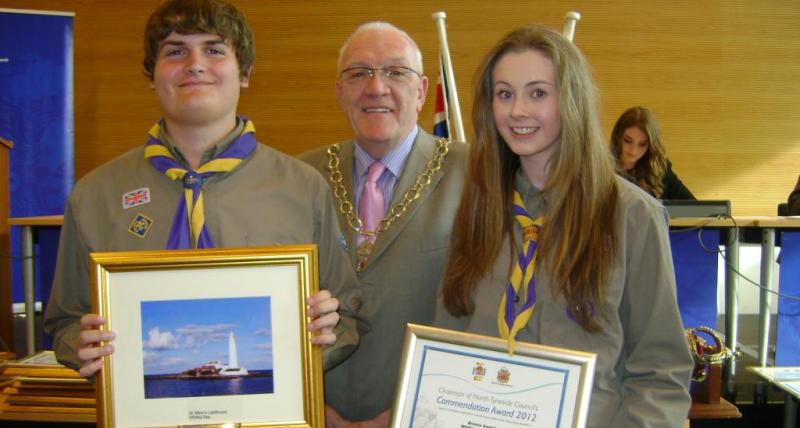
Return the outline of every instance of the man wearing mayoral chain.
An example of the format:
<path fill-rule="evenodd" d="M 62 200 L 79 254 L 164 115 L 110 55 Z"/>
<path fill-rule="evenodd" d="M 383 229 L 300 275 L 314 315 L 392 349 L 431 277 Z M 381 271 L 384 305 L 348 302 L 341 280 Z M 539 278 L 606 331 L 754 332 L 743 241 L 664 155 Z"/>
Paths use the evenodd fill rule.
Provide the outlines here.
<path fill-rule="evenodd" d="M 334 295 L 346 302 L 358 299 L 357 281 L 343 249 L 330 191 L 323 178 L 306 164 L 257 142 L 254 124 L 236 111 L 241 89 L 248 87 L 254 61 L 253 36 L 241 11 L 221 0 L 169 0 L 152 14 L 146 26 L 144 70 L 164 115 L 143 137 L 141 145 L 93 171 L 77 183 L 66 205 L 53 290 L 45 316 L 45 330 L 55 338 L 54 346 L 58 360 L 89 377 L 102 367 L 102 358 L 113 353 L 112 340 L 116 337 L 112 331 L 99 329 L 107 320 L 91 312 L 88 269 L 90 252 L 278 245 L 316 243 L 319 247 L 319 265 L 322 290 L 308 299 L 309 330 L 316 332 L 310 341 L 318 345 L 330 345 L 323 352 L 326 367 L 345 356 L 357 346 L 358 336 L 348 303 L 340 306 Z"/>
<path fill-rule="evenodd" d="M 392 406 L 406 323 L 429 324 L 433 321 L 437 292 L 450 239 L 451 228 L 463 185 L 467 150 L 465 144 L 437 139 L 418 127 L 417 121 L 427 93 L 429 79 L 423 74 L 421 53 L 415 42 L 403 31 L 386 22 L 371 22 L 361 26 L 349 37 L 340 50 L 336 88 L 338 100 L 353 129 L 353 140 L 304 153 L 301 158 L 319 170 L 333 189 L 341 227 L 345 234 L 350 259 L 358 274 L 361 296 L 346 304 L 358 308 L 371 327 L 369 334 L 362 336 L 359 348 L 344 362 L 327 373 L 325 379 L 326 419 L 330 426 L 345 426 L 352 421 L 363 421 L 370 426 L 386 426 Z"/>

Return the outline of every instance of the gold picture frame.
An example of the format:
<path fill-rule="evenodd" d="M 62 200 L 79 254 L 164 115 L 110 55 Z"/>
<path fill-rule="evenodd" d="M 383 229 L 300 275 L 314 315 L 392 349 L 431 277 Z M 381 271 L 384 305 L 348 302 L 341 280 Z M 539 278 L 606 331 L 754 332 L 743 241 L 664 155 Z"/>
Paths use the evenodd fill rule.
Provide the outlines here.
<path fill-rule="evenodd" d="M 521 342 L 517 342 L 513 356 L 508 353 L 508 342 L 498 338 L 412 324 L 408 324 L 406 332 L 394 407 L 390 427 L 396 428 L 414 426 L 455 426 L 468 427 L 483 426 L 506 427 L 566 427 L 579 428 L 585 426 L 587 417 L 597 354 Z"/>
<path fill-rule="evenodd" d="M 307 331 L 307 298 L 318 290 L 318 261 L 316 244 L 232 249 L 175 250 L 91 253 L 91 277 L 94 311 L 108 320 L 104 327 L 115 332 L 114 353 L 105 359 L 97 377 L 98 427 L 201 425 L 205 426 L 282 427 L 319 427 L 324 425 L 321 349 L 310 344 L 311 333 Z"/>

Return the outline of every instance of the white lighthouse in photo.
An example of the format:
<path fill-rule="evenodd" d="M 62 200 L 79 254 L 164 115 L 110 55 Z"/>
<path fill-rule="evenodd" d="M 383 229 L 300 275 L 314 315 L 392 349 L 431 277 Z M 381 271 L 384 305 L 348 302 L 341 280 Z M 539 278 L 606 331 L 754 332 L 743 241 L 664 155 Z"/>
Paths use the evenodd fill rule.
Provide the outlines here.
<path fill-rule="evenodd" d="M 230 331 L 229 336 L 228 350 L 229 354 L 227 364 L 223 364 L 221 361 L 213 360 L 201 366 L 184 371 L 178 377 L 184 379 L 213 378 L 224 377 L 230 377 L 247 376 L 249 373 L 247 369 L 239 366 L 238 357 L 238 353 L 234 334 Z"/>
<path fill-rule="evenodd" d="M 220 375 L 227 376 L 243 376 L 248 374 L 248 371 L 244 368 L 239 366 L 238 359 L 238 355 L 236 343 L 234 334 L 230 331 L 229 338 L 229 356 L 228 363 L 223 369 L 220 373 Z"/>

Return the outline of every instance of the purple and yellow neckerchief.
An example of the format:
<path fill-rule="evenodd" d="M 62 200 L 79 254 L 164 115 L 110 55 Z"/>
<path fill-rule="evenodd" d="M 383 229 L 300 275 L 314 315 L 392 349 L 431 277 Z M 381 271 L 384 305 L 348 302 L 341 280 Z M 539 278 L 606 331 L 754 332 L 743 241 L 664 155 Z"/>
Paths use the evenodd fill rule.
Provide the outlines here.
<path fill-rule="evenodd" d="M 497 319 L 500 336 L 508 341 L 508 351 L 510 355 L 514 353 L 515 343 L 515 337 L 519 330 L 527 324 L 533 313 L 536 299 L 535 292 L 535 279 L 534 275 L 536 260 L 535 256 L 539 234 L 543 221 L 542 217 L 533 219 L 527 210 L 520 194 L 515 189 L 514 194 L 514 205 L 513 210 L 515 218 L 522 228 L 523 234 L 523 248 L 519 255 L 512 272 L 505 292 L 502 297 L 498 310 Z M 523 302 L 518 312 L 515 304 L 518 300 Z"/>
<path fill-rule="evenodd" d="M 159 138 L 161 127 L 160 122 L 151 127 L 145 149 L 145 158 L 149 160 L 152 166 L 173 180 L 183 180 L 184 196 L 179 203 L 174 217 L 167 244 L 167 249 L 210 248 L 214 247 L 213 241 L 204 223 L 202 184 L 205 179 L 216 173 L 230 172 L 255 150 L 257 144 L 254 125 L 246 117 L 240 116 L 239 119 L 245 122 L 242 133 L 222 152 L 196 170 L 187 169 L 177 161 L 170 151 Z"/>

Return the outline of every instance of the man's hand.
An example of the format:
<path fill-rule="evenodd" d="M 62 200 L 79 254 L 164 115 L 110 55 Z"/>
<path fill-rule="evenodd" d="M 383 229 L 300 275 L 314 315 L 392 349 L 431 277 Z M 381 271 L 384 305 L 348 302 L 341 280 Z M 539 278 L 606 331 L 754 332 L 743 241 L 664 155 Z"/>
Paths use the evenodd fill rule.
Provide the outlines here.
<path fill-rule="evenodd" d="M 332 297 L 328 290 L 322 290 L 317 293 L 309 297 L 307 303 L 308 307 L 307 314 L 313 320 L 306 325 L 309 331 L 319 333 L 311 337 L 311 343 L 317 345 L 333 345 L 336 341 L 336 335 L 333 330 L 339 321 L 339 315 L 337 311 L 339 306 L 339 302 L 336 298 Z"/>
<path fill-rule="evenodd" d="M 93 375 L 102 368 L 103 362 L 102 357 L 113 354 L 114 350 L 113 345 L 109 343 L 101 347 L 96 345 L 102 341 L 109 342 L 115 338 L 115 334 L 111 331 L 100 331 L 99 327 L 106 324 L 106 320 L 97 314 L 86 314 L 80 318 L 80 328 L 78 356 L 81 362 L 81 367 L 79 372 L 81 376 L 88 377 Z"/>
<path fill-rule="evenodd" d="M 345 419 L 332 407 L 328 405 L 325 405 L 325 416 L 326 428 L 348 428 L 351 424 L 351 422 Z"/>
<path fill-rule="evenodd" d="M 372 419 L 358 422 L 349 421 L 343 418 L 335 409 L 330 406 L 326 405 L 325 408 L 326 428 L 384 428 L 388 427 L 390 421 L 391 411 L 389 408 Z"/>
<path fill-rule="evenodd" d="M 391 411 L 387 409 L 383 412 L 377 415 L 375 418 L 368 420 L 352 423 L 347 428 L 384 428 L 388 427 L 390 421 Z"/>

